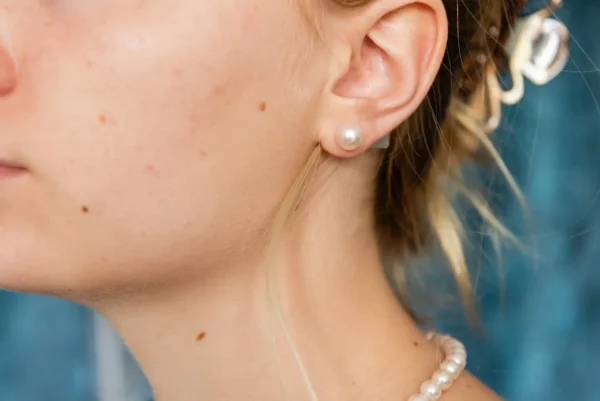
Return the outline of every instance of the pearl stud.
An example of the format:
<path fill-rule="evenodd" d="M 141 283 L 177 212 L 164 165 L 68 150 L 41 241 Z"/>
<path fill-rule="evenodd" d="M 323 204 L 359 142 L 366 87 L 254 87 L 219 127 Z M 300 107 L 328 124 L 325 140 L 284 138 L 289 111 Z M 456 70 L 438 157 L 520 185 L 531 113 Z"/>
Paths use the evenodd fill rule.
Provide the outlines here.
<path fill-rule="evenodd" d="M 336 136 L 337 143 L 340 147 L 346 151 L 353 151 L 357 149 L 362 145 L 363 141 L 363 131 L 361 127 L 357 125 L 346 125 L 339 130 Z"/>

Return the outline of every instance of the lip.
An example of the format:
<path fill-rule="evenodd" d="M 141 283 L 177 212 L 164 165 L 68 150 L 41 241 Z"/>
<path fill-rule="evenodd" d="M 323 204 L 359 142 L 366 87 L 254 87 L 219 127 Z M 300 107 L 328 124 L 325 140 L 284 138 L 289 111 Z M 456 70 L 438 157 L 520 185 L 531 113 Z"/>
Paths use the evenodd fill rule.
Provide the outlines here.
<path fill-rule="evenodd" d="M 17 177 L 23 174 L 27 171 L 26 167 L 6 160 L 0 159 L 0 180 L 4 179 L 13 178 Z"/>

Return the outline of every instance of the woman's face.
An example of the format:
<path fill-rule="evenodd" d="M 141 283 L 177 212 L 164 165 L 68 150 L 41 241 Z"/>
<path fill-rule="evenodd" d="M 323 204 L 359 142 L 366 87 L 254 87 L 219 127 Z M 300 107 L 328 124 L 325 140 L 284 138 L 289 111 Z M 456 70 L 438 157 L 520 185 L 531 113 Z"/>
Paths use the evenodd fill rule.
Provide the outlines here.
<path fill-rule="evenodd" d="M 0 285 L 17 290 L 55 293 L 117 291 L 134 283 L 145 286 L 190 278 L 199 265 L 219 264 L 224 259 L 249 257 L 239 249 L 251 249 L 248 238 L 259 241 L 283 194 L 317 140 L 313 123 L 327 68 L 311 49 L 312 35 L 294 1 L 271 0 L 1 0 L 0 5 L 0 159 L 27 167 L 25 174 L 0 179 Z"/>

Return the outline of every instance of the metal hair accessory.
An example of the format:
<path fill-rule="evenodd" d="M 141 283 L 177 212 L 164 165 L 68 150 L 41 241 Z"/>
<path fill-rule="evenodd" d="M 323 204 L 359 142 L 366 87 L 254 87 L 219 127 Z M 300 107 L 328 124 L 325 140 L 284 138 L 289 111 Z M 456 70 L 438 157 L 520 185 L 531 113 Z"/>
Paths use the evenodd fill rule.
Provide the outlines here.
<path fill-rule="evenodd" d="M 500 126 L 502 104 L 513 105 L 519 102 L 523 97 L 525 89 L 525 78 L 537 85 L 544 85 L 556 77 L 564 68 L 568 60 L 569 52 L 570 33 L 563 23 L 553 18 L 555 10 L 562 6 L 563 0 L 545 0 L 539 1 L 511 0 L 507 19 L 501 26 L 490 26 L 487 33 L 497 42 L 493 54 L 478 53 L 474 55 L 477 64 L 484 66 L 483 82 L 470 91 L 468 103 L 472 103 L 474 115 L 481 119 L 482 127 L 488 133 L 496 130 Z M 388 134 L 375 144 L 372 148 L 384 149 L 389 147 L 390 139 Z M 500 74 L 505 74 L 510 82 L 507 89 L 500 84 Z M 522 12 L 527 13 L 519 18 L 517 14 Z M 536 10 L 539 3 L 543 3 L 542 8 Z"/>
<path fill-rule="evenodd" d="M 557 76 L 564 68 L 568 60 L 570 36 L 569 32 L 565 25 L 552 17 L 556 9 L 562 6 L 562 0 L 552 0 L 545 8 L 517 20 L 509 37 L 504 49 L 508 60 L 508 73 L 511 86 L 507 89 L 502 88 L 495 65 L 491 62 L 486 68 L 486 75 L 484 92 L 486 113 L 484 120 L 484 128 L 488 133 L 498 128 L 501 117 L 501 104 L 514 105 L 522 99 L 525 89 L 525 78 L 537 85 L 544 85 Z"/>

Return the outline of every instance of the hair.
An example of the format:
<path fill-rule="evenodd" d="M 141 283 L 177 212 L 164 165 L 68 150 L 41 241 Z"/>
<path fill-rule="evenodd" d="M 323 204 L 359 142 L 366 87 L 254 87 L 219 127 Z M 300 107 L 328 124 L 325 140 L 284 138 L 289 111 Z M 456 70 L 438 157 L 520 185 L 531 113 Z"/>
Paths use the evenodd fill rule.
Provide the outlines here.
<path fill-rule="evenodd" d="M 498 167 L 523 205 L 523 198 L 516 184 L 496 151 L 474 109 L 475 92 L 484 84 L 487 68 L 491 66 L 502 70 L 506 62 L 502 45 L 516 16 L 519 0 L 443 0 L 448 19 L 449 38 L 442 66 L 426 98 L 414 113 L 390 134 L 390 147 L 384 151 L 378 172 L 373 213 L 384 262 L 402 262 L 412 255 L 419 255 L 433 242 L 439 245 L 447 260 L 457 284 L 463 305 L 469 317 L 476 320 L 472 286 L 463 250 L 463 234 L 461 223 L 453 207 L 453 201 L 456 190 L 465 195 L 487 223 L 499 233 L 515 240 L 494 216 L 484 199 L 462 183 L 460 168 L 467 161 L 481 162 L 482 150 Z M 283 203 L 273 229 L 273 233 L 281 232 L 290 214 L 296 208 L 302 193 L 319 163 L 323 151 L 320 145 L 313 153 Z M 317 398 L 279 308 L 277 315 L 314 400 Z M 323 0 L 348 8 L 360 8 L 377 0 Z M 271 300 L 277 299 L 278 295 L 273 274 L 269 274 Z M 407 311 L 411 311 L 403 292 L 399 292 L 400 300 Z M 403 271 L 400 267 L 395 278 L 402 280 Z M 273 262 L 273 246 L 267 259 Z"/>
<path fill-rule="evenodd" d="M 390 133 L 390 147 L 385 150 L 377 175 L 374 216 L 383 259 L 392 269 L 396 283 L 403 287 L 404 271 L 400 265 L 410 256 L 423 254 L 433 242 L 441 248 L 457 284 L 463 306 L 471 322 L 476 323 L 476 317 L 472 286 L 463 250 L 463 234 L 461 222 L 453 208 L 453 201 L 458 193 L 465 196 L 491 228 L 490 233 L 496 233 L 518 243 L 508 230 L 496 219 L 482 196 L 464 184 L 461 175 L 461 166 L 467 162 L 494 161 L 523 206 L 525 201 L 518 187 L 489 138 L 484 123 L 478 119 L 476 109 L 481 98 L 477 92 L 485 83 L 487 69 L 500 70 L 506 68 L 507 62 L 503 47 L 522 1 L 518 0 L 442 0 L 448 19 L 449 37 L 442 65 L 424 101 L 410 117 Z M 289 193 L 290 199 L 287 206 L 282 205 L 281 213 L 287 215 L 296 208 L 290 205 L 297 203 L 312 171 L 317 167 L 322 150 L 319 146 L 307 162 L 303 171 Z M 359 9 L 377 0 L 321 0 L 350 9 Z M 405 291 L 399 290 L 398 295 L 405 308 L 412 313 Z M 318 29 L 318 15 L 310 13 L 311 24 Z"/>
<path fill-rule="evenodd" d="M 502 69 L 502 44 L 515 9 L 515 0 L 443 0 L 448 18 L 449 39 L 441 68 L 425 100 L 411 117 L 392 132 L 390 148 L 385 152 L 378 174 L 375 215 L 378 233 L 386 259 L 401 260 L 412 254 L 420 254 L 432 240 L 438 243 L 446 258 L 457 283 L 463 307 L 473 323 L 476 316 L 471 283 L 462 246 L 463 233 L 460 221 L 452 206 L 454 197 L 451 191 L 458 191 L 467 197 L 487 222 L 501 233 L 510 235 L 494 216 L 481 196 L 462 185 L 460 166 L 468 161 L 478 161 L 483 149 L 500 168 L 517 194 L 521 194 L 488 137 L 482 123 L 475 117 L 472 109 L 474 93 L 484 82 L 487 66 L 495 63 Z M 348 7 L 357 7 L 368 4 L 372 0 L 335 0 L 338 4 Z M 403 270 L 396 268 L 396 277 L 402 278 Z"/>

